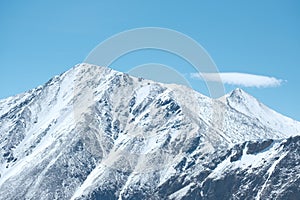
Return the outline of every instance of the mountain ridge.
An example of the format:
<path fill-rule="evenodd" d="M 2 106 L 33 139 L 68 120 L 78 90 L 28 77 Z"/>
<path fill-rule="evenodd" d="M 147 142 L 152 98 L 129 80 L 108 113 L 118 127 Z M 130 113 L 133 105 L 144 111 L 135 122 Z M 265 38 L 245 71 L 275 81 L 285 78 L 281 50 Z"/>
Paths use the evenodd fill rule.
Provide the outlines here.
<path fill-rule="evenodd" d="M 219 195 L 244 197 L 248 190 L 243 189 L 243 194 L 234 188 L 241 188 L 244 180 L 237 177 L 233 179 L 233 174 L 242 173 L 249 180 L 261 176 L 261 181 L 247 184 L 258 194 L 258 199 L 268 197 L 269 193 L 262 193 L 268 188 L 274 189 L 278 186 L 265 183 L 273 179 L 274 173 L 267 173 L 269 167 L 284 169 L 289 167 L 295 175 L 291 180 L 295 185 L 299 179 L 296 174 L 300 171 L 297 163 L 299 138 L 295 133 L 283 133 L 265 122 L 231 108 L 228 104 L 210 98 L 186 87 L 159 83 L 134 77 L 103 67 L 86 64 L 80 64 L 68 71 L 50 80 L 46 84 L 21 95 L 0 100 L 0 140 L 2 156 L 0 160 L 0 199 L 135 199 L 139 198 L 164 199 L 179 199 L 192 199 L 196 198 L 218 199 Z M 230 185 L 232 192 L 222 190 L 218 184 L 220 181 Z M 262 168 L 255 174 L 252 166 L 254 162 Z M 281 166 L 289 155 L 291 164 Z M 286 188 L 280 195 L 291 191 Z M 224 175 L 215 177 L 212 174 L 220 174 Z M 277 175 L 275 179 L 283 180 Z M 300 192 L 296 188 L 294 193 Z M 262 176 L 263 173 L 271 176 Z"/>

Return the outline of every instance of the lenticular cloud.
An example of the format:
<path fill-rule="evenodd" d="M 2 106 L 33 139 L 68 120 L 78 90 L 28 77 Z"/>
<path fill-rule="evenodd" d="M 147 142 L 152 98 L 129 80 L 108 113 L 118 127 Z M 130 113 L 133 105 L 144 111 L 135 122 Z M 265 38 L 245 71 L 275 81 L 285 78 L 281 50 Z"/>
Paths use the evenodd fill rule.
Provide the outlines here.
<path fill-rule="evenodd" d="M 243 73 L 233 72 L 229 72 L 227 73 L 192 73 L 191 76 L 193 78 L 201 79 L 206 81 L 210 81 L 217 82 L 221 81 L 225 84 L 241 86 L 248 87 L 258 87 L 256 88 L 265 87 L 278 87 L 282 84 L 283 80 L 272 77 Z"/>

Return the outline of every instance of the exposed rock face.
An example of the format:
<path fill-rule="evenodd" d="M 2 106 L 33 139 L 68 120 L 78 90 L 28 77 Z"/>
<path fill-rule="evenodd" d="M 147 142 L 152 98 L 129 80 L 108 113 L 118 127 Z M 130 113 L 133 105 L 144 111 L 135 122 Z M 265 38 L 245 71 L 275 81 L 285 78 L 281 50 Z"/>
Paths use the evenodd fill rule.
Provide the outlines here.
<path fill-rule="evenodd" d="M 225 101 L 214 100 L 183 86 L 162 84 L 136 78 L 105 68 L 85 64 L 81 64 L 61 75 L 55 77 L 44 85 L 25 93 L 0 101 L 0 199 L 182 199 L 295 199 L 300 196 L 299 184 L 300 180 L 299 148 L 300 138 L 299 133 L 300 127 L 299 123 L 272 111 L 252 97 L 239 89 L 224 97 Z M 216 117 L 215 113 L 220 113 L 220 118 Z"/>

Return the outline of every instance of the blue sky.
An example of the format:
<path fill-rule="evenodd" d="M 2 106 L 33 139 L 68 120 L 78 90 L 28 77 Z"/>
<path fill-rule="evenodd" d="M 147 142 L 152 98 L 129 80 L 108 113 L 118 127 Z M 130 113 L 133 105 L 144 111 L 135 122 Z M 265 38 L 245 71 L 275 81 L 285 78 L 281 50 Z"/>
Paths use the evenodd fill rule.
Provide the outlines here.
<path fill-rule="evenodd" d="M 53 76 L 61 73 L 84 60 L 90 51 L 101 42 L 113 35 L 125 30 L 142 27 L 162 27 L 176 30 L 193 38 L 207 50 L 221 72 L 236 72 L 267 76 L 285 80 L 279 87 L 258 88 L 254 87 L 240 87 L 267 105 L 279 112 L 300 121 L 300 100 L 299 87 L 300 61 L 299 57 L 300 49 L 300 11 L 300 5 L 299 1 L 232 1 L 142 1 L 47 1 L 32 1 L 0 1 L 0 98 L 2 98 L 28 90 L 44 83 Z M 126 71 L 131 67 L 145 63 L 158 62 L 175 68 L 182 73 L 190 73 L 191 67 L 180 58 L 162 52 L 149 50 L 129 55 L 116 61 L 113 66 L 117 69 Z M 238 86 L 229 84 L 226 88 L 228 92 Z M 206 94 L 206 90 L 197 89 Z"/>

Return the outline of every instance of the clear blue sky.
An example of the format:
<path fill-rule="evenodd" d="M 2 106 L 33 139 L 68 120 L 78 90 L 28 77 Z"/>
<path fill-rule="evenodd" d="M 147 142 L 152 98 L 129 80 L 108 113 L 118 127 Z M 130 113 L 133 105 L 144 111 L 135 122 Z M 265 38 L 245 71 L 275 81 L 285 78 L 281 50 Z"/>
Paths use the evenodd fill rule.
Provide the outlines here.
<path fill-rule="evenodd" d="M 194 39 L 206 49 L 222 72 L 238 72 L 272 76 L 288 81 L 281 86 L 273 88 L 242 88 L 264 103 L 277 111 L 300 121 L 300 94 L 299 89 L 300 59 L 300 2 L 295 0 L 277 1 L 272 0 L 256 1 L 108 1 L 49 1 L 30 1 L 0 1 L 0 98 L 2 98 L 22 92 L 44 83 L 53 76 L 67 70 L 74 65 L 83 61 L 90 51 L 102 41 L 119 32 L 134 28 L 151 26 L 168 28 L 176 30 L 188 35 Z M 162 63 L 172 65 L 177 58 L 162 57 L 156 52 L 149 52 L 149 55 L 131 55 L 122 61 L 124 65 L 137 65 L 146 62 L 157 62 L 163 59 Z M 231 86 L 226 88 L 228 92 L 235 87 Z M 122 65 L 121 61 L 116 63 Z"/>

